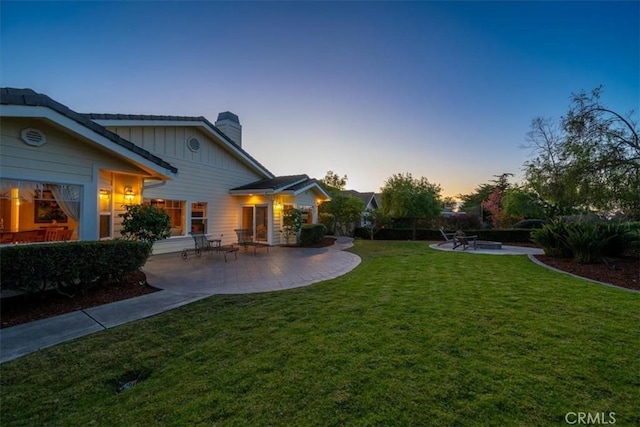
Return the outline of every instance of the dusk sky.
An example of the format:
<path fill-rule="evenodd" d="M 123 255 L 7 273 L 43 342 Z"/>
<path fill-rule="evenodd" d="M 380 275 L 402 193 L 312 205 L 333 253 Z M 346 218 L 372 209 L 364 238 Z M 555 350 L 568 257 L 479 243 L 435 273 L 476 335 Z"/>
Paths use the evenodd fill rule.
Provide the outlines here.
<path fill-rule="evenodd" d="M 329 170 L 348 177 L 348 187 L 360 191 L 378 191 L 392 174 L 408 172 L 442 186 L 444 196 L 472 192 L 475 187 L 506 171 L 521 176 L 522 165 L 531 153 L 522 147 L 534 116 L 559 117 L 567 111 L 570 94 L 604 85 L 603 102 L 616 111 L 640 110 L 640 2 L 515 2 L 175 2 L 153 1 L 120 2 L 2 2 L 0 6 L 0 86 L 30 88 L 47 95 L 78 112 L 204 116 L 214 123 L 219 112 L 230 110 L 239 116 L 243 129 L 243 148 L 278 176 L 304 173 L 319 179 Z"/>

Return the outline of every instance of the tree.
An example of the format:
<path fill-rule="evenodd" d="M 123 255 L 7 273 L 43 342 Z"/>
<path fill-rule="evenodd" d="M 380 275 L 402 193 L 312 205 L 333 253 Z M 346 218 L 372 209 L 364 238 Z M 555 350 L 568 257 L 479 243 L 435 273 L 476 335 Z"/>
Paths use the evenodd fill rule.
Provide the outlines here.
<path fill-rule="evenodd" d="M 413 240 L 416 240 L 417 219 L 431 219 L 436 217 L 440 214 L 442 203 L 440 195 L 441 189 L 440 185 L 433 184 L 423 177 L 419 179 L 415 178 L 409 173 L 404 174 L 395 174 L 386 181 L 381 193 L 383 215 L 384 214 L 392 218 L 408 218 L 412 220 L 413 228 Z"/>
<path fill-rule="evenodd" d="M 324 178 L 320 179 L 320 181 L 329 192 L 331 196 L 333 196 L 338 193 L 345 190 L 347 181 L 347 174 L 342 177 L 338 176 L 337 174 L 330 170 L 326 174 Z"/>
<path fill-rule="evenodd" d="M 508 178 L 514 175 L 511 173 L 504 173 L 500 175 L 493 175 L 496 179 L 491 181 L 494 185 L 494 189 L 483 203 L 482 207 L 489 212 L 489 218 L 495 228 L 503 228 L 509 225 L 509 223 L 513 220 L 504 213 L 503 204 L 503 199 L 506 192 L 510 187 L 510 183 L 508 182 Z"/>
<path fill-rule="evenodd" d="M 285 237 L 287 245 L 289 244 L 289 241 L 292 236 L 296 236 L 296 240 L 298 233 L 302 228 L 303 222 L 302 217 L 302 213 L 299 209 L 291 208 L 285 210 L 283 216 L 283 230 Z"/>
<path fill-rule="evenodd" d="M 126 239 L 131 240 L 138 240 L 146 242 L 151 245 L 158 240 L 165 239 L 171 235 L 171 220 L 169 214 L 162 209 L 149 205 L 125 205 L 125 213 L 119 214 L 122 219 L 121 235 Z"/>
<path fill-rule="evenodd" d="M 373 240 L 375 235 L 382 229 L 386 227 L 390 222 L 389 217 L 380 209 L 367 209 L 364 216 L 365 222 L 367 225 L 365 228 L 369 235 L 371 240 Z"/>
<path fill-rule="evenodd" d="M 333 232 L 343 235 L 349 235 L 353 232 L 352 228 L 353 224 L 360 221 L 365 208 L 364 202 L 360 199 L 343 193 L 338 193 L 333 195 L 331 200 L 322 204 L 321 206 L 323 211 L 332 215 L 334 223 L 334 228 Z"/>
<path fill-rule="evenodd" d="M 578 204 L 578 198 L 575 171 L 571 166 L 570 160 L 565 154 L 563 145 L 565 140 L 560 127 L 554 119 L 538 117 L 532 120 L 531 129 L 527 135 L 525 148 L 532 149 L 535 157 L 524 163 L 525 175 L 529 188 L 543 200 L 548 208 L 547 216 L 552 217 L 574 213 Z"/>
<path fill-rule="evenodd" d="M 347 180 L 347 176 L 340 177 L 332 171 L 328 171 L 324 178 L 320 180 L 331 196 L 331 200 L 320 205 L 319 210 L 322 221 L 331 232 L 346 235 L 351 234 L 353 224 L 360 221 L 365 208 L 364 202 L 357 198 L 343 193 L 346 187 Z M 332 224 L 333 228 L 329 228 Z"/>
<path fill-rule="evenodd" d="M 452 211 L 456 208 L 458 203 L 457 202 L 455 198 L 449 196 L 442 198 L 443 205 L 443 209 L 447 210 L 448 211 Z"/>
<path fill-rule="evenodd" d="M 513 187 L 505 192 L 502 202 L 505 215 L 515 220 L 528 219 L 537 219 L 545 217 L 545 210 L 542 202 L 535 193 L 523 187 Z"/>
<path fill-rule="evenodd" d="M 640 218 L 640 147 L 638 126 L 630 113 L 624 116 L 601 104 L 602 85 L 588 93 L 582 92 L 571 94 L 571 106 L 557 127 L 541 126 L 553 122 L 540 119 L 533 121 L 534 126 L 528 136 L 529 147 L 534 149 L 535 158 L 524 164 L 528 181 L 541 197 L 561 213 L 566 210 L 578 209 L 599 211 L 603 213 L 622 212 L 631 217 Z"/>
<path fill-rule="evenodd" d="M 503 194 L 510 186 L 508 179 L 514 175 L 511 173 L 504 173 L 500 175 L 493 175 L 497 179 L 490 180 L 490 183 L 483 183 L 476 188 L 473 193 L 465 195 L 463 194 L 458 194 L 457 197 L 462 200 L 461 211 L 477 216 L 480 220 L 481 224 L 485 224 L 485 220 L 492 220 L 494 216 L 498 216 L 502 210 L 502 200 Z"/>

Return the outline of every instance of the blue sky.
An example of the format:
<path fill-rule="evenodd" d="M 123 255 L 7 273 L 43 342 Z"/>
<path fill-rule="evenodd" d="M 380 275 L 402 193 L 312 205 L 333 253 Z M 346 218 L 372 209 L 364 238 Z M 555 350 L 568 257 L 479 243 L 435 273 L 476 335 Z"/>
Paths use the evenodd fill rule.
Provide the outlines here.
<path fill-rule="evenodd" d="M 558 117 L 567 111 L 570 93 L 605 85 L 604 103 L 622 113 L 640 107 L 640 2 L 426 2 L 159 2 L 2 2 L 0 12 L 0 86 L 28 88 L 44 93 L 78 112 L 151 114 L 204 116 L 213 122 L 219 112 L 229 110 L 239 115 L 243 130 L 243 147 L 276 175 L 305 173 L 320 179 L 329 170 L 348 177 L 348 187 L 361 191 L 378 191 L 392 174 L 408 172 L 441 185 L 445 195 L 467 193 L 505 171 L 520 175 L 522 164 L 531 154 L 522 147 L 531 121 L 535 116 Z"/>

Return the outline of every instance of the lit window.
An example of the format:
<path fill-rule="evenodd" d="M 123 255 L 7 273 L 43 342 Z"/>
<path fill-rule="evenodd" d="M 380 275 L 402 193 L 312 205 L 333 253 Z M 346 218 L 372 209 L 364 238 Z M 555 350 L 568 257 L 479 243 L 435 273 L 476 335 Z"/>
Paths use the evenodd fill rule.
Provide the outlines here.
<path fill-rule="evenodd" d="M 203 202 L 193 202 L 191 205 L 191 232 L 196 233 L 202 233 L 206 234 L 208 232 L 207 225 L 207 203 Z"/>
<path fill-rule="evenodd" d="M 185 212 L 186 202 L 184 201 L 159 199 L 145 199 L 143 204 L 148 204 L 164 210 L 169 215 L 171 222 L 171 236 L 181 236 L 185 234 L 184 223 L 185 225 Z"/>

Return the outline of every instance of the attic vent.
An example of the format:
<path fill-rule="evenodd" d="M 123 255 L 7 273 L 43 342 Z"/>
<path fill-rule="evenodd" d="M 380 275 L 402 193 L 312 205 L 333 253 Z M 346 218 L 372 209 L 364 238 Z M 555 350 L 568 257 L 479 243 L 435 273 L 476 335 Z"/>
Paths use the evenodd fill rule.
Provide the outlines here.
<path fill-rule="evenodd" d="M 187 143 L 188 148 L 192 151 L 195 152 L 199 151 L 200 147 L 200 142 L 197 138 L 193 137 L 189 137 L 191 138 L 188 138 Z"/>
<path fill-rule="evenodd" d="M 21 133 L 21 138 L 26 144 L 37 147 L 44 145 L 46 142 L 46 138 L 45 134 L 41 131 L 37 129 L 31 128 L 26 128 Z"/>

